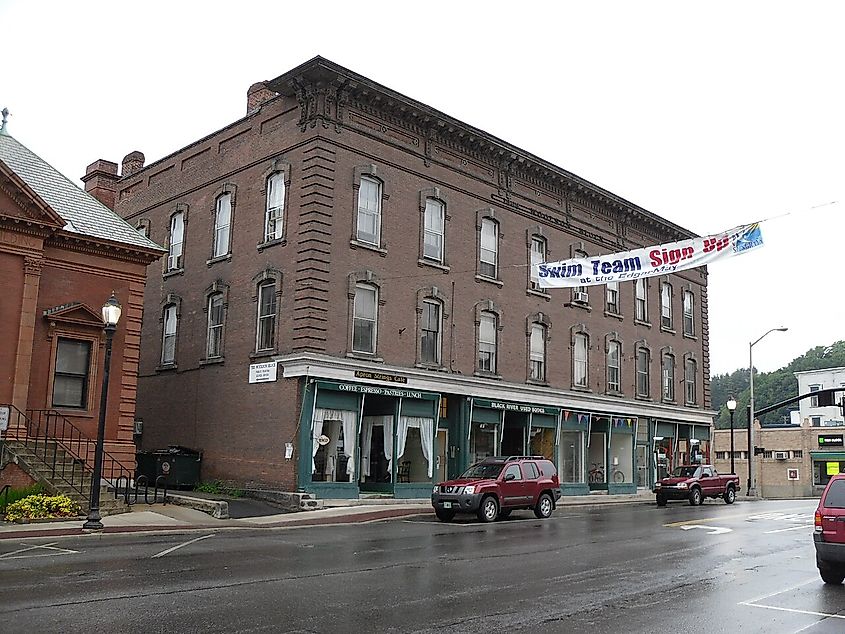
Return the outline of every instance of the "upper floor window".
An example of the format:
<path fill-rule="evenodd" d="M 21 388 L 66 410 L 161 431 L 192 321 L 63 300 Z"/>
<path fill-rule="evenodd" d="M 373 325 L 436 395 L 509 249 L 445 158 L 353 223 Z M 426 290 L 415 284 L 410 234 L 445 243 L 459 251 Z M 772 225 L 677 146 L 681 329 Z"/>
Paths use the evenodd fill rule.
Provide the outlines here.
<path fill-rule="evenodd" d="M 579 305 L 585 305 L 589 304 L 588 287 L 586 286 L 580 286 L 572 288 L 572 302 Z M 589 257 L 587 253 L 580 249 L 575 249 L 573 252 L 573 258 L 584 259 Z"/>
<path fill-rule="evenodd" d="M 543 324 L 536 323 L 531 326 L 529 349 L 529 378 L 535 381 L 544 382 L 546 379 L 546 330 Z"/>
<path fill-rule="evenodd" d="M 819 407 L 819 396 L 812 396 L 810 399 L 810 407 Z M 810 392 L 817 392 L 821 389 L 822 385 L 809 385 L 808 387 Z"/>
<path fill-rule="evenodd" d="M 530 288 L 534 290 L 542 290 L 539 284 L 538 272 L 535 267 L 540 264 L 546 262 L 546 241 L 543 237 L 537 236 L 532 236 L 530 250 Z"/>
<path fill-rule="evenodd" d="M 588 338 L 586 334 L 577 332 L 574 336 L 573 355 L 573 385 L 580 387 L 588 387 Z"/>
<path fill-rule="evenodd" d="M 356 284 L 353 306 L 353 339 L 352 348 L 354 352 L 374 354 L 376 350 L 376 345 L 378 310 L 378 292 L 375 286 L 367 284 Z"/>
<path fill-rule="evenodd" d="M 357 240 L 376 246 L 380 245 L 381 217 L 382 189 L 381 182 L 372 177 L 361 176 L 358 194 L 357 230 Z"/>
<path fill-rule="evenodd" d="M 478 355 L 477 364 L 478 370 L 493 373 L 497 372 L 497 320 L 495 314 L 486 311 L 481 313 L 478 328 Z"/>
<path fill-rule="evenodd" d="M 171 216 L 170 231 L 168 245 L 167 270 L 170 271 L 180 269 L 183 265 L 182 261 L 184 233 L 184 216 L 183 212 L 176 212 Z"/>
<path fill-rule="evenodd" d="M 498 266 L 498 225 L 494 220 L 487 218 L 483 218 L 481 224 L 480 247 L 480 274 L 490 278 L 497 278 Z"/>
<path fill-rule="evenodd" d="M 621 392 L 621 345 L 619 341 L 612 340 L 608 342 L 606 363 L 607 369 L 607 392 Z"/>
<path fill-rule="evenodd" d="M 648 287 L 646 279 L 640 278 L 635 281 L 635 296 L 636 312 L 635 316 L 636 320 L 643 322 L 648 322 Z"/>
<path fill-rule="evenodd" d="M 674 389 L 674 356 L 670 354 L 664 354 L 662 358 L 662 396 L 663 400 L 670 401 L 674 400 L 675 396 Z"/>
<path fill-rule="evenodd" d="M 661 328 L 672 329 L 673 325 L 672 304 L 672 286 L 668 283 L 665 282 L 661 284 Z"/>
<path fill-rule="evenodd" d="M 215 215 L 214 230 L 214 234 L 213 257 L 219 257 L 227 255 L 230 251 L 231 223 L 231 193 L 225 193 L 217 198 Z"/>
<path fill-rule="evenodd" d="M 267 242 L 274 240 L 281 239 L 284 234 L 285 179 L 283 173 L 279 172 L 273 174 L 267 179 L 266 188 L 266 198 L 265 221 L 264 241 Z"/>
<path fill-rule="evenodd" d="M 650 397 L 650 354 L 647 348 L 643 347 L 637 348 L 636 360 L 637 382 L 637 396 L 642 397 Z"/>
<path fill-rule="evenodd" d="M 695 335 L 694 314 L 694 296 L 692 291 L 686 290 L 683 293 L 683 335 L 693 336 Z"/>
<path fill-rule="evenodd" d="M 690 357 L 685 360 L 685 371 L 684 375 L 685 389 L 685 403 L 690 404 L 696 404 L 696 373 L 697 375 L 696 361 Z"/>
<path fill-rule="evenodd" d="M 64 338 L 58 338 L 53 383 L 52 407 L 87 409 L 88 404 L 88 385 L 90 369 L 91 350 L 92 346 L 91 342 Z"/>
<path fill-rule="evenodd" d="M 275 338 L 277 307 L 276 286 L 275 280 L 270 280 L 259 285 L 258 290 L 258 305 L 256 335 L 256 351 L 266 351 L 275 349 Z"/>
<path fill-rule="evenodd" d="M 441 304 L 435 300 L 424 300 L 422 303 L 422 312 L 420 326 L 420 360 L 422 363 L 439 365 L 441 361 Z"/>
<path fill-rule="evenodd" d="M 606 284 L 606 312 L 616 315 L 620 314 L 618 282 L 613 281 Z"/>
<path fill-rule="evenodd" d="M 175 353 L 178 318 L 177 307 L 174 303 L 164 307 L 163 320 L 162 349 L 161 360 L 162 365 L 174 364 L 175 360 Z"/>
<path fill-rule="evenodd" d="M 445 205 L 440 201 L 433 198 L 427 198 L 425 202 L 424 223 L 424 234 L 423 257 L 437 262 L 442 264 L 444 257 Z"/>
<path fill-rule="evenodd" d="M 208 297 L 207 316 L 207 342 L 206 357 L 210 359 L 222 357 L 223 347 L 224 302 L 224 298 L 223 293 L 214 293 Z"/>

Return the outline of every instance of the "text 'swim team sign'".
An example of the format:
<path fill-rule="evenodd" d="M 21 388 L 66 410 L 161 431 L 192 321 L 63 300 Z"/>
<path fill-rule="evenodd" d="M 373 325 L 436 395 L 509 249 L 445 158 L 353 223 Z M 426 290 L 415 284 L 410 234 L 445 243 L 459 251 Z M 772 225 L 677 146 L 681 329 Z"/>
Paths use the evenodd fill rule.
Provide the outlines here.
<path fill-rule="evenodd" d="M 747 252 L 763 245 L 763 241 L 759 223 L 751 223 L 717 234 L 619 253 L 592 257 L 570 259 L 557 262 L 534 265 L 533 273 L 541 288 L 559 288 L 597 285 L 661 275 L 702 266 L 718 260 Z"/>

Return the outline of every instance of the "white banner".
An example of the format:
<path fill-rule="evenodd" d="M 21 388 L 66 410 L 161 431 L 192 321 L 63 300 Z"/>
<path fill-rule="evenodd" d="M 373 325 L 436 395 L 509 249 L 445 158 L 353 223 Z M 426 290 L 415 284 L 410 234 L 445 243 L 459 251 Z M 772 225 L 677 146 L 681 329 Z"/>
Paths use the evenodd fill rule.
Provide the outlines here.
<path fill-rule="evenodd" d="M 532 274 L 542 288 L 568 288 L 606 284 L 610 282 L 626 281 L 668 274 L 709 264 L 717 260 L 741 254 L 762 246 L 763 240 L 759 222 L 733 228 L 722 233 L 618 253 L 584 258 L 578 258 L 549 263 L 543 263 L 533 266 Z"/>

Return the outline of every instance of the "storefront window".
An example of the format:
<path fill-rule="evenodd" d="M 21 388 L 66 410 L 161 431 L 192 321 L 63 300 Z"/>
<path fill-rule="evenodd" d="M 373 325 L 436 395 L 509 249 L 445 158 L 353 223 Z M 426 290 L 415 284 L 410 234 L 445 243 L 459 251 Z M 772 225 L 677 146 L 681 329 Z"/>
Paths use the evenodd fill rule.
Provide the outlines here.
<path fill-rule="evenodd" d="M 667 477 L 674 465 L 673 456 L 673 438 L 669 437 L 655 438 L 654 453 L 655 451 L 655 462 L 657 471 L 656 478 L 661 479 Z"/>
<path fill-rule="evenodd" d="M 560 463 L 559 478 L 562 483 L 583 483 L 583 467 L 582 463 L 583 447 L 583 433 L 575 431 L 563 431 L 560 436 L 561 458 Z"/>
<path fill-rule="evenodd" d="M 814 485 L 819 486 L 826 486 L 832 476 L 841 473 L 845 473 L 845 460 L 841 461 L 825 460 L 813 460 Z"/>
<path fill-rule="evenodd" d="M 429 482 L 433 476 L 433 444 L 434 422 L 432 418 L 409 416 L 400 416 L 397 432 L 397 482 Z"/>
<path fill-rule="evenodd" d="M 554 454 L 555 448 L 555 429 L 551 428 L 532 427 L 530 433 L 530 446 L 529 451 L 530 455 L 535 456 L 540 455 L 555 463 L 555 458 Z"/>
<path fill-rule="evenodd" d="M 610 448 L 611 464 L 608 482 L 616 484 L 629 483 L 633 482 L 633 434 L 611 434 Z"/>
<path fill-rule="evenodd" d="M 497 435 L 497 426 L 494 424 L 473 422 L 471 427 L 470 440 L 470 464 L 473 464 L 490 456 L 496 455 Z"/>

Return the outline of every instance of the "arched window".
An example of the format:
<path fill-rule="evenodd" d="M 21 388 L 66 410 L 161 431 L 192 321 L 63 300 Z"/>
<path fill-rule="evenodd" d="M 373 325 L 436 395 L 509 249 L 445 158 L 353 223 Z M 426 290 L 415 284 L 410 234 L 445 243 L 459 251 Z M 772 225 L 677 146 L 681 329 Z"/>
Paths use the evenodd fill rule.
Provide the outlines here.
<path fill-rule="evenodd" d="M 531 327 L 529 345 L 529 379 L 533 381 L 546 382 L 546 327 L 540 323 L 533 323 Z"/>
<path fill-rule="evenodd" d="M 587 334 L 582 332 L 574 333 L 573 340 L 572 357 L 573 371 L 572 380 L 573 386 L 585 388 L 589 388 L 588 379 L 588 363 L 589 339 Z"/>
<path fill-rule="evenodd" d="M 277 288 L 275 279 L 269 279 L 259 284 L 258 288 L 257 299 L 256 352 L 269 351 L 275 349 L 275 339 L 277 308 Z"/>
<path fill-rule="evenodd" d="M 168 241 L 167 271 L 173 271 L 183 268 L 183 256 L 184 224 L 184 215 L 182 211 L 178 211 L 171 216 L 170 231 Z"/>
<path fill-rule="evenodd" d="M 648 284 L 646 279 L 642 278 L 638 278 L 635 283 L 635 320 L 642 322 L 648 322 Z"/>
<path fill-rule="evenodd" d="M 650 351 L 644 346 L 638 346 L 636 354 L 636 372 L 637 376 L 636 385 L 636 393 L 638 397 L 645 398 L 650 397 Z"/>
<path fill-rule="evenodd" d="M 697 403 L 696 387 L 697 377 L 697 365 L 695 359 L 688 357 L 685 359 L 684 370 L 685 398 L 685 403 L 688 404 L 693 405 Z"/>
<path fill-rule="evenodd" d="M 617 393 L 621 392 L 621 342 L 614 340 L 610 340 L 607 344 L 606 360 L 607 380 L 607 392 L 612 393 Z"/>
<path fill-rule="evenodd" d="M 668 329 L 673 329 L 672 299 L 672 286 L 667 282 L 663 282 L 661 285 L 661 328 Z"/>
<path fill-rule="evenodd" d="M 371 284 L 358 283 L 355 287 L 355 291 L 353 303 L 353 351 L 370 354 L 374 354 L 376 350 L 378 310 L 378 289 Z"/>
<path fill-rule="evenodd" d="M 223 356 L 223 337 L 224 315 L 224 294 L 219 292 L 209 295 L 207 302 L 207 340 L 206 357 L 209 359 L 219 358 Z"/>
<path fill-rule="evenodd" d="M 369 176 L 361 176 L 358 193 L 357 228 L 356 237 L 358 241 L 376 246 L 380 246 L 382 187 L 381 181 Z"/>
<path fill-rule="evenodd" d="M 545 262 L 547 257 L 547 243 L 545 238 L 537 235 L 532 235 L 530 245 L 530 259 L 529 264 L 530 268 L 529 279 L 529 288 L 533 290 L 542 290 L 539 284 L 539 280 L 538 273 L 535 267 L 540 264 Z"/>
<path fill-rule="evenodd" d="M 688 290 L 684 290 L 683 295 L 683 334 L 691 337 L 695 335 L 694 310 L 694 296 L 692 291 Z"/>
<path fill-rule="evenodd" d="M 498 271 L 498 224 L 493 220 L 489 218 L 483 218 L 481 222 L 479 253 L 479 273 L 483 276 L 490 278 L 496 279 Z"/>
<path fill-rule="evenodd" d="M 175 363 L 175 358 L 176 342 L 178 323 L 178 315 L 177 306 L 174 302 L 165 306 L 163 312 L 162 342 L 161 365 L 171 365 Z"/>
<path fill-rule="evenodd" d="M 221 257 L 227 255 L 230 251 L 230 235 L 231 225 L 232 197 L 231 193 L 227 192 L 219 196 L 216 201 L 214 228 L 213 249 L 213 257 Z"/>
<path fill-rule="evenodd" d="M 434 299 L 425 299 L 422 303 L 422 312 L 420 318 L 420 362 L 424 364 L 441 365 L 442 334 L 442 310 L 441 303 Z"/>
<path fill-rule="evenodd" d="M 674 369 L 675 362 L 674 355 L 665 352 L 662 356 L 662 399 L 665 401 L 673 401 L 675 397 L 674 386 Z"/>
<path fill-rule="evenodd" d="M 277 172 L 269 176 L 266 183 L 265 221 L 264 242 L 280 239 L 284 236 L 285 176 L 283 172 Z"/>
<path fill-rule="evenodd" d="M 497 317 L 495 313 L 488 311 L 482 311 L 478 323 L 478 346 L 477 369 L 482 372 L 497 373 Z"/>
<path fill-rule="evenodd" d="M 423 256 L 426 259 L 432 260 L 438 263 L 443 263 L 444 259 L 445 208 L 444 202 L 433 198 L 427 198 L 425 202 L 424 221 Z"/>

